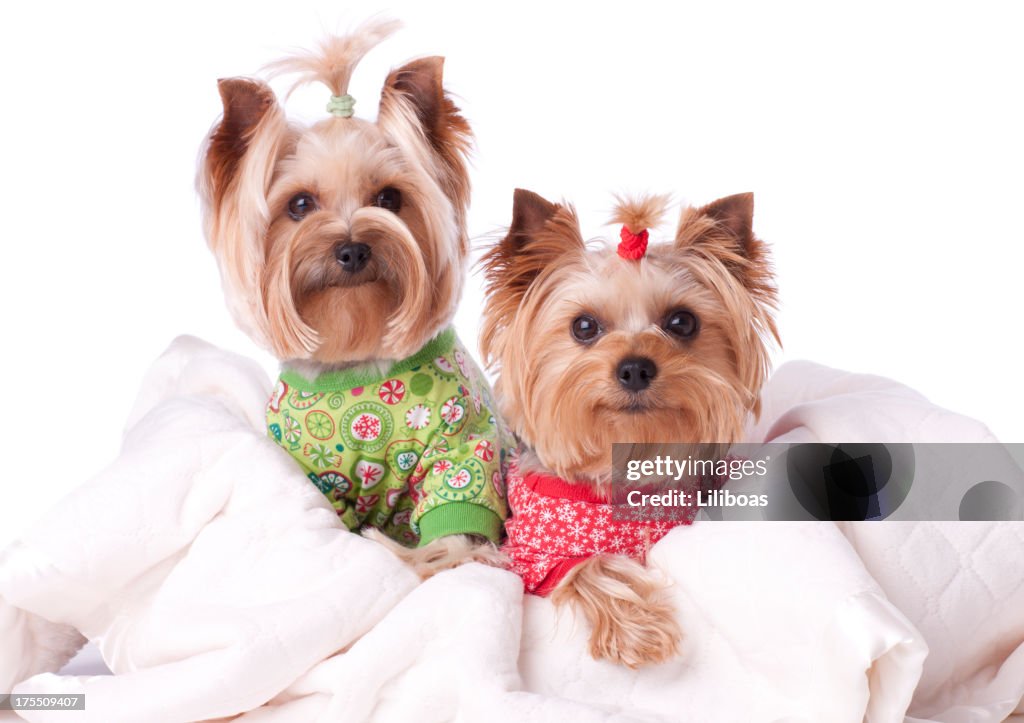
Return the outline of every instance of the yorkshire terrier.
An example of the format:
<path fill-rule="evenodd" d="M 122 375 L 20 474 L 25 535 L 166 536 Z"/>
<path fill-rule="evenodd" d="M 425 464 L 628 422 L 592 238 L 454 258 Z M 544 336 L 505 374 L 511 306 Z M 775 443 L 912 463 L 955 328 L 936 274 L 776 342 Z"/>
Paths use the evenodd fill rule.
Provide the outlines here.
<path fill-rule="evenodd" d="M 267 408 L 267 431 L 329 499 L 345 525 L 387 545 L 424 576 L 469 560 L 501 564 L 496 544 L 506 512 L 502 470 L 507 437 L 491 403 L 489 385 L 449 326 L 461 293 L 468 244 L 466 221 L 470 188 L 467 165 L 472 130 L 442 85 L 443 57 L 422 57 L 392 71 L 384 84 L 376 122 L 356 118 L 348 88 L 353 70 L 367 52 L 397 28 L 397 22 L 376 19 L 346 37 L 329 37 L 316 51 L 289 57 L 267 66 L 272 74 L 296 74 L 296 86 L 319 81 L 331 90 L 328 117 L 308 126 L 289 120 L 270 86 L 261 80 L 238 77 L 218 81 L 224 111 L 204 144 L 198 182 L 208 243 L 218 262 L 228 305 L 240 327 L 280 359 L 283 369 Z"/>
<path fill-rule="evenodd" d="M 579 609 L 591 626 L 591 655 L 633 667 L 664 661 L 677 653 L 682 634 L 662 580 L 642 564 L 647 548 L 667 533 L 669 525 L 623 520 L 612 513 L 612 443 L 731 443 L 739 440 L 747 415 L 759 413 L 759 392 L 769 370 L 769 343 L 778 336 L 773 318 L 776 292 L 766 246 L 752 232 L 753 195 L 728 196 L 700 208 L 684 209 L 673 242 L 648 246 L 648 228 L 657 226 L 667 207 L 667 197 L 653 196 L 619 201 L 612 221 L 624 224 L 617 250 L 587 248 L 573 207 L 551 203 L 530 191 L 516 190 L 509 234 L 482 259 L 488 287 L 481 344 L 485 361 L 500 372 L 495 388 L 502 412 L 522 443 L 507 477 L 511 516 L 505 550 L 528 591 Z"/>

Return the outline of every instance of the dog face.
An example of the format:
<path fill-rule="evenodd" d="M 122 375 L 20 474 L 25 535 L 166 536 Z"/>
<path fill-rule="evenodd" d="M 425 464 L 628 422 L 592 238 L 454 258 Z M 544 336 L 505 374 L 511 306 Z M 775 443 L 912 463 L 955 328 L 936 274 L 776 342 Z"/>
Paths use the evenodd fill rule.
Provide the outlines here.
<path fill-rule="evenodd" d="M 739 438 L 748 411 L 759 412 L 758 396 L 769 366 L 768 339 L 778 339 L 772 315 L 775 293 L 766 247 L 752 233 L 753 195 L 729 196 L 702 208 L 688 208 L 683 213 L 673 242 L 654 246 L 638 260 L 623 258 L 611 250 L 587 250 L 573 209 L 520 190 L 515 193 L 513 219 L 508 235 L 484 257 L 488 295 L 482 340 L 485 359 L 500 368 L 497 389 L 506 418 L 543 465 L 566 479 L 602 480 L 611 468 L 611 443 L 732 442 Z M 663 199 L 652 198 L 620 206 L 616 218 L 643 229 L 664 210 Z"/>
<path fill-rule="evenodd" d="M 449 322 L 458 301 L 468 245 L 464 222 L 470 193 L 465 159 L 471 139 L 469 127 L 442 87 L 442 58 L 416 60 L 392 72 L 385 83 L 376 122 L 342 116 L 330 117 L 307 128 L 288 121 L 272 90 L 263 82 L 238 77 L 219 81 L 224 115 L 211 134 L 203 156 L 199 180 L 207 238 L 220 266 L 227 300 L 237 321 L 254 339 L 285 360 L 307 359 L 327 364 L 403 358 L 415 352 Z M 301 73 L 300 82 L 321 81 L 337 96 L 345 96 L 351 71 L 365 52 L 394 29 L 391 23 L 380 23 L 364 27 L 351 37 L 328 39 L 317 53 L 289 58 L 271 67 L 277 71 Z"/>

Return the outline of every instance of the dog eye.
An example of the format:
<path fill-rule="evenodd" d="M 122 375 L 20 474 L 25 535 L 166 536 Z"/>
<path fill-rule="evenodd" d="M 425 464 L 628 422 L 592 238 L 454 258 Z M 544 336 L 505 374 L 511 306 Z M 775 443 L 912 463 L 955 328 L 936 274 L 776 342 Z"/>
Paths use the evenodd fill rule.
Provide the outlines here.
<path fill-rule="evenodd" d="M 575 340 L 581 343 L 588 343 L 597 338 L 601 330 L 599 323 L 594 317 L 587 315 L 581 315 L 573 320 L 571 327 L 571 332 Z"/>
<path fill-rule="evenodd" d="M 672 313 L 666 318 L 663 328 L 669 333 L 680 338 L 689 338 L 695 335 L 699 326 L 697 318 L 693 313 L 685 310 L 679 310 Z"/>
<path fill-rule="evenodd" d="M 401 194 L 399 190 L 392 187 L 386 187 L 379 191 L 374 201 L 373 205 L 396 213 L 400 210 L 402 202 Z"/>
<path fill-rule="evenodd" d="M 292 197 L 288 203 L 288 214 L 292 219 L 297 221 L 301 220 L 310 213 L 314 211 L 318 208 L 315 198 L 310 194 L 305 192 L 301 192 Z"/>

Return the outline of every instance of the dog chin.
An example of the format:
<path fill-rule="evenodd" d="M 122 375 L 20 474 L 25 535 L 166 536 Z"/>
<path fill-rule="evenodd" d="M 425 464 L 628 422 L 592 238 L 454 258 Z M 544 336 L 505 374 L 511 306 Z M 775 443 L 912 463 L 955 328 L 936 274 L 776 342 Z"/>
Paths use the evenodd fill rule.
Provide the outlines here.
<path fill-rule="evenodd" d="M 369 276 L 364 280 L 355 279 L 342 285 L 331 285 L 308 295 L 298 308 L 301 317 L 318 335 L 321 343 L 311 357 L 315 361 L 324 364 L 339 364 L 385 358 L 389 355 L 382 347 L 381 331 L 396 308 L 393 290 L 386 281 Z"/>
<path fill-rule="evenodd" d="M 367 271 L 356 274 L 347 274 L 336 279 L 332 279 L 323 289 L 353 289 L 377 282 L 383 283 L 380 274 Z"/>
<path fill-rule="evenodd" d="M 608 410 L 609 426 L 615 432 L 613 442 L 637 444 L 648 444 L 667 441 L 684 443 L 694 441 L 697 435 L 697 431 L 689 414 L 685 409 L 665 407 L 652 400 L 640 397 L 616 408 Z"/>
<path fill-rule="evenodd" d="M 630 400 L 619 408 L 619 412 L 629 415 L 635 415 L 650 413 L 654 408 L 653 404 L 648 400 L 641 397 L 637 397 Z"/>
<path fill-rule="evenodd" d="M 642 394 L 638 394 L 618 402 L 598 405 L 594 412 L 600 416 L 622 417 L 628 419 L 630 424 L 636 423 L 638 417 L 641 418 L 645 415 L 657 413 L 661 408 L 655 401 Z"/>

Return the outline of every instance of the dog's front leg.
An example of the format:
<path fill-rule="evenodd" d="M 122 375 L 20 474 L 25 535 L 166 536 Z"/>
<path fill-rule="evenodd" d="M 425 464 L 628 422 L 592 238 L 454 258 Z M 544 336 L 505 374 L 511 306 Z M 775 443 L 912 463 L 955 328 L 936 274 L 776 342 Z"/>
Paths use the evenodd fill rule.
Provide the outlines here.
<path fill-rule="evenodd" d="M 482 536 L 472 535 L 452 535 L 439 538 L 422 547 L 414 548 L 406 547 L 388 537 L 378 530 L 370 528 L 363 531 L 364 536 L 385 546 L 398 558 L 413 568 L 419 577 L 425 580 L 440 572 L 470 562 L 476 562 L 495 567 L 504 568 L 508 567 L 508 559 L 494 544 Z"/>

